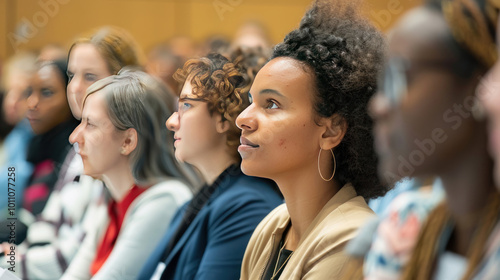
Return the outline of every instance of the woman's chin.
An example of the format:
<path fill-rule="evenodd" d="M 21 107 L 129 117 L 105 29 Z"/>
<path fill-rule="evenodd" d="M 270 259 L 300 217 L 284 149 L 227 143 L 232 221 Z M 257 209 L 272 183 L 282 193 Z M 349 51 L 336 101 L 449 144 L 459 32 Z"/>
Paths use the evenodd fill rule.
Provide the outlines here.
<path fill-rule="evenodd" d="M 84 170 L 84 175 L 86 175 L 93 178 L 93 179 L 102 180 L 102 174 L 96 174 L 92 172 L 87 172 L 89 171 Z"/>
<path fill-rule="evenodd" d="M 259 177 L 266 177 L 262 169 L 260 168 L 256 168 L 246 160 L 242 160 L 241 165 L 241 169 L 244 174 L 248 176 Z"/>

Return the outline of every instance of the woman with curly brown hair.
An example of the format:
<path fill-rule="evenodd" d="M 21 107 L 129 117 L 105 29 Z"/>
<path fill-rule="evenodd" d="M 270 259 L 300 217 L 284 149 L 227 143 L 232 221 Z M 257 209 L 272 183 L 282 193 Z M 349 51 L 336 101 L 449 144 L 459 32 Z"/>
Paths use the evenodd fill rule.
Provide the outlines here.
<path fill-rule="evenodd" d="M 372 123 L 367 113 L 367 102 L 376 90 L 377 73 L 383 62 L 385 45 L 382 35 L 358 15 L 358 1 L 317 1 L 302 20 L 300 27 L 287 35 L 284 41 L 275 47 L 271 60 L 258 73 L 250 90 L 252 103 L 237 119 L 236 123 L 243 130 L 239 150 L 242 157 L 242 171 L 248 175 L 269 178 L 276 182 L 285 198 L 286 204 L 279 207 L 264 219 L 253 234 L 244 257 L 241 279 L 338 279 L 347 260 L 342 251 L 346 243 L 354 237 L 358 228 L 374 215 L 364 200 L 384 194 L 386 189 L 377 178 L 377 161 L 371 133 Z"/>
<path fill-rule="evenodd" d="M 252 178 L 242 174 L 239 166 L 241 159 L 237 151 L 239 143 L 240 132 L 235 123 L 236 116 L 248 105 L 246 86 L 248 82 L 231 62 L 219 54 L 211 54 L 206 57 L 189 60 L 175 75 L 176 80 L 184 84 L 179 99 L 179 109 L 166 122 L 167 128 L 175 132 L 175 154 L 178 161 L 190 163 L 200 171 L 206 183 L 193 199 L 178 211 L 163 239 L 144 267 L 139 279 L 238 279 L 241 263 L 246 245 L 255 227 L 271 210 L 283 201 L 273 182 L 262 179 Z"/>

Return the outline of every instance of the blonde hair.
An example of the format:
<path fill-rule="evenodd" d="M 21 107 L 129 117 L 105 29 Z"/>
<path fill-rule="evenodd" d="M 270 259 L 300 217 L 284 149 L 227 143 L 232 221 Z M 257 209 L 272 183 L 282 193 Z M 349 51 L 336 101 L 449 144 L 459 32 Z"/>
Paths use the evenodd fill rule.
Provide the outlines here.
<path fill-rule="evenodd" d="M 1 84 L 3 88 L 7 88 L 7 81 L 9 81 L 12 74 L 16 72 L 16 71 L 24 74 L 29 77 L 34 75 L 37 71 L 37 67 L 36 62 L 37 62 L 35 54 L 30 52 L 19 52 L 14 55 L 7 60 L 3 67 L 2 72 L 2 77 Z"/>
<path fill-rule="evenodd" d="M 126 30 L 115 27 L 107 26 L 101 28 L 91 35 L 80 38 L 75 41 L 70 48 L 68 54 L 68 60 L 74 47 L 80 44 L 90 44 L 94 46 L 106 62 L 109 70 L 111 74 L 116 75 L 124 66 L 142 66 L 144 60 L 143 55 L 138 45 L 130 34 Z"/>

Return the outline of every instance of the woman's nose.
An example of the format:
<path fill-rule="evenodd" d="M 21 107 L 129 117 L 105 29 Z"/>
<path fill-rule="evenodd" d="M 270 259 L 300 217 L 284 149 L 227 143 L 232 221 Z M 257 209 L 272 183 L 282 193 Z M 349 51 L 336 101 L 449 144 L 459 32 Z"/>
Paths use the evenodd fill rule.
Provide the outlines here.
<path fill-rule="evenodd" d="M 236 124 L 239 129 L 243 130 L 247 130 L 251 131 L 257 129 L 257 122 L 256 122 L 253 110 L 254 104 L 249 105 L 245 110 L 240 113 L 236 120 Z"/>
<path fill-rule="evenodd" d="M 76 95 L 81 95 L 82 93 L 82 87 L 83 89 L 82 81 L 83 80 L 78 77 L 73 77 L 69 82 L 67 88 L 68 93 L 70 93 Z"/>
<path fill-rule="evenodd" d="M 174 112 L 167 120 L 165 124 L 166 124 L 167 129 L 171 131 L 177 131 L 179 127 L 179 116 L 178 112 Z"/>
<path fill-rule="evenodd" d="M 82 124 L 78 125 L 70 135 L 69 138 L 69 142 L 72 144 L 78 143 L 81 144 L 81 125 Z"/>
<path fill-rule="evenodd" d="M 27 103 L 28 107 L 30 110 L 34 110 L 37 106 L 39 102 L 39 98 L 38 94 L 31 94 L 27 99 Z"/>

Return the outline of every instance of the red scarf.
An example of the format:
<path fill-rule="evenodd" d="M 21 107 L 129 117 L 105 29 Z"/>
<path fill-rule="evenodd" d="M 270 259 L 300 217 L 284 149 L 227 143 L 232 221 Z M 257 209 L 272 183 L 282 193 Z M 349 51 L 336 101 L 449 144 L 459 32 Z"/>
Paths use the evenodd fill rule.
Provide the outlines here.
<path fill-rule="evenodd" d="M 134 185 L 125 197 L 119 202 L 111 201 L 108 206 L 108 213 L 110 220 L 108 227 L 104 236 L 97 250 L 97 254 L 91 265 L 90 272 L 93 277 L 100 269 L 105 262 L 112 251 L 119 233 L 126 213 L 129 207 L 136 198 L 146 190 L 146 188 L 142 188 Z"/>

